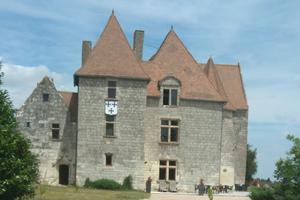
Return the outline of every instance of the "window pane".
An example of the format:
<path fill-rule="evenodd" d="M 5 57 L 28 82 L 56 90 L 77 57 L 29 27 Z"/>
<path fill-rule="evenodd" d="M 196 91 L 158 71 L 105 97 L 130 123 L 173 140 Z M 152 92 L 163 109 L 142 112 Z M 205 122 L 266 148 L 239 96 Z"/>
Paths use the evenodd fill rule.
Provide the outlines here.
<path fill-rule="evenodd" d="M 161 125 L 168 125 L 169 121 L 167 120 L 161 120 Z"/>
<path fill-rule="evenodd" d="M 178 121 L 176 120 L 172 120 L 171 123 L 171 125 L 176 126 L 178 126 Z"/>
<path fill-rule="evenodd" d="M 165 160 L 160 160 L 160 165 L 163 166 L 167 165 L 167 161 Z"/>
<path fill-rule="evenodd" d="M 52 124 L 52 128 L 59 128 L 59 124 Z"/>
<path fill-rule="evenodd" d="M 59 129 L 53 129 L 52 132 L 52 139 L 59 139 Z"/>
<path fill-rule="evenodd" d="M 174 168 L 169 168 L 169 180 L 176 180 L 176 169 Z"/>
<path fill-rule="evenodd" d="M 161 142 L 168 142 L 168 128 L 166 128 L 162 127 L 161 130 Z"/>
<path fill-rule="evenodd" d="M 115 121 L 115 116 L 111 115 L 106 115 L 106 121 L 112 122 Z"/>
<path fill-rule="evenodd" d="M 177 142 L 178 140 L 178 128 L 171 128 L 171 142 Z"/>
<path fill-rule="evenodd" d="M 166 168 L 160 168 L 159 171 L 159 180 L 166 180 Z"/>
<path fill-rule="evenodd" d="M 163 105 L 169 105 L 169 90 L 168 89 L 164 89 L 163 92 Z"/>
<path fill-rule="evenodd" d="M 171 105 L 177 105 L 177 90 L 171 90 Z"/>
<path fill-rule="evenodd" d="M 108 81 L 108 87 L 116 87 L 116 81 Z"/>
<path fill-rule="evenodd" d="M 106 123 L 106 136 L 113 136 L 114 134 L 114 124 L 112 123 Z"/>
<path fill-rule="evenodd" d="M 176 166 L 176 161 L 169 161 L 169 166 Z"/>
<path fill-rule="evenodd" d="M 112 166 L 112 154 L 106 154 L 106 166 Z"/>
<path fill-rule="evenodd" d="M 43 93 L 43 102 L 48 102 L 49 100 L 49 94 L 47 93 Z"/>
<path fill-rule="evenodd" d="M 116 88 L 108 88 L 108 98 L 116 98 Z"/>

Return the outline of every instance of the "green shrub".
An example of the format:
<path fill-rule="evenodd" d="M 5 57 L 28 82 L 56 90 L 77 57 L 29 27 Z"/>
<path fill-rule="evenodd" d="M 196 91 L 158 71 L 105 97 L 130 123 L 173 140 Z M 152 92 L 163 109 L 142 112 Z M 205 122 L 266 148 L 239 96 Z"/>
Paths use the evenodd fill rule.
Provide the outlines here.
<path fill-rule="evenodd" d="M 113 180 L 107 179 L 101 179 L 94 181 L 89 181 L 87 178 L 85 185 L 85 187 L 93 188 L 98 189 L 102 189 L 115 190 L 119 190 L 123 187 L 120 184 Z"/>
<path fill-rule="evenodd" d="M 130 175 L 126 177 L 125 177 L 123 181 L 122 188 L 126 190 L 133 190 L 133 183 L 132 185 L 133 179 L 131 175 Z"/>
<path fill-rule="evenodd" d="M 265 188 L 261 187 L 263 188 L 252 187 L 250 193 L 249 197 L 253 200 L 275 200 L 274 196 L 274 192 L 272 188 Z"/>

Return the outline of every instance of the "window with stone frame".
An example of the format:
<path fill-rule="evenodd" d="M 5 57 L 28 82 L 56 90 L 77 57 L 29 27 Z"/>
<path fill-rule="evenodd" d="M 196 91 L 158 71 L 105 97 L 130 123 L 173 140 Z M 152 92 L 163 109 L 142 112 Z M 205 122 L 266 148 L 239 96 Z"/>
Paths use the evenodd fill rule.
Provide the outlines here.
<path fill-rule="evenodd" d="M 44 102 L 48 102 L 49 100 L 49 93 L 43 93 L 42 97 L 43 101 Z"/>
<path fill-rule="evenodd" d="M 114 136 L 115 128 L 115 120 L 116 116 L 114 115 L 105 115 L 106 121 L 106 125 L 105 136 L 108 137 L 112 137 Z"/>
<path fill-rule="evenodd" d="M 175 181 L 176 179 L 177 164 L 176 160 L 160 160 L 159 163 L 159 180 L 162 180 Z"/>
<path fill-rule="evenodd" d="M 112 166 L 112 158 L 113 154 L 109 153 L 106 153 L 105 156 L 105 165 L 108 166 Z"/>
<path fill-rule="evenodd" d="M 52 139 L 60 139 L 60 124 L 58 123 L 53 123 L 52 126 Z"/>
<path fill-rule="evenodd" d="M 163 105 L 173 106 L 177 106 L 178 102 L 177 100 L 178 96 L 178 89 L 163 89 Z"/>
<path fill-rule="evenodd" d="M 160 142 L 165 143 L 178 143 L 179 135 L 179 120 L 173 119 L 161 119 L 161 133 Z"/>
<path fill-rule="evenodd" d="M 108 88 L 107 93 L 107 97 L 110 99 L 115 99 L 116 97 L 116 92 L 117 82 L 115 81 L 108 81 L 107 90 Z"/>

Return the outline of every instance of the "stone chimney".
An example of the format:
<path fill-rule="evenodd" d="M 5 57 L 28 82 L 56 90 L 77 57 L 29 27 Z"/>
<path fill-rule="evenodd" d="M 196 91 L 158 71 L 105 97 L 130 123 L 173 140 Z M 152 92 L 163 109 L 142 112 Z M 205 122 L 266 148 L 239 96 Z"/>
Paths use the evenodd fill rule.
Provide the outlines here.
<path fill-rule="evenodd" d="M 81 65 L 82 67 L 85 63 L 91 51 L 92 45 L 91 41 L 85 41 L 85 39 L 82 43 L 82 65 Z"/>
<path fill-rule="evenodd" d="M 135 30 L 134 34 L 133 49 L 135 56 L 140 60 L 142 60 L 143 56 L 143 47 L 144 35 L 144 31 L 142 30 Z"/>

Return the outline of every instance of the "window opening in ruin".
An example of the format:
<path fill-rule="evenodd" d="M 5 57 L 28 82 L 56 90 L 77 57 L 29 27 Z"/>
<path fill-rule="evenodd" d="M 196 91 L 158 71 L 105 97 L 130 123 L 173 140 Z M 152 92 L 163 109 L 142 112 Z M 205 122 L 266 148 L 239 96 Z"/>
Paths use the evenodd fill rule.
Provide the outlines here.
<path fill-rule="evenodd" d="M 49 100 L 49 94 L 47 93 L 43 93 L 43 102 L 48 102 Z"/>

